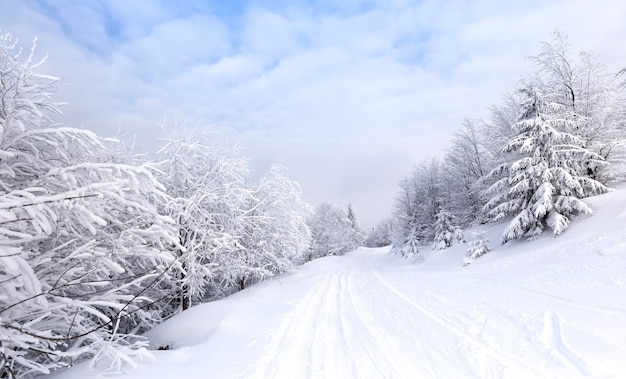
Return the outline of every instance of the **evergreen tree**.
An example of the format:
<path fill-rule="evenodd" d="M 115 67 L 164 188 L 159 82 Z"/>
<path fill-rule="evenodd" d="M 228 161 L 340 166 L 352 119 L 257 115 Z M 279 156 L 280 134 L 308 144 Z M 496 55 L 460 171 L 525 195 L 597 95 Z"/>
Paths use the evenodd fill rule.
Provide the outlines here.
<path fill-rule="evenodd" d="M 406 258 L 413 259 L 419 257 L 419 246 L 421 241 L 418 236 L 417 225 L 413 224 L 410 229 L 409 233 L 406 237 L 403 243 L 401 248 L 399 249 L 400 255 Z"/>
<path fill-rule="evenodd" d="M 514 127 L 518 134 L 503 148 L 503 152 L 514 152 L 518 157 L 511 163 L 503 163 L 491 172 L 491 177 L 504 176 L 489 188 L 488 192 L 494 195 L 485 206 L 493 220 L 499 220 L 512 215 L 513 219 L 502 235 L 502 243 L 519 238 L 533 239 L 539 236 L 547 225 L 557 235 L 564 231 L 575 214 L 592 212 L 580 198 L 605 192 L 606 188 L 601 183 L 580 174 L 582 165 L 592 161 L 599 165 L 603 163 L 602 157 L 582 147 L 582 140 L 574 135 L 561 131 L 567 129 L 568 120 L 559 117 L 560 105 L 549 101 L 549 97 L 538 90 L 537 86 L 529 84 L 520 89 L 526 98 L 521 105 L 522 111 Z"/>
<path fill-rule="evenodd" d="M 574 56 L 566 35 L 556 30 L 550 43 L 543 43 L 541 52 L 535 56 L 531 57 L 536 64 L 536 75 L 540 78 L 543 91 L 550 94 L 551 101 L 560 105 L 558 111 L 562 118 L 567 119 L 568 123 L 560 126 L 559 130 L 573 134 L 580 138 L 585 148 L 601 156 L 609 163 L 622 163 L 626 155 L 623 126 L 623 115 L 624 105 L 616 75 L 606 73 L 606 68 L 593 52 L 583 51 Z M 593 160 L 583 162 L 580 174 L 604 182 L 618 178 L 623 178 L 623 173 L 618 171 L 622 165 L 599 165 Z"/>
<path fill-rule="evenodd" d="M 468 264 L 472 262 L 477 258 L 487 253 L 492 250 L 488 246 L 489 241 L 485 237 L 485 232 L 481 230 L 478 230 L 473 233 L 473 240 L 469 242 L 469 247 L 463 263 Z"/>
<path fill-rule="evenodd" d="M 435 235 L 433 249 L 436 250 L 441 250 L 451 246 L 453 244 L 463 240 L 463 232 L 455 225 L 453 216 L 450 212 L 443 210 L 438 213 L 435 224 Z"/>
<path fill-rule="evenodd" d="M 355 246 L 363 246 L 365 240 L 364 233 L 357 218 L 354 210 L 352 204 L 348 204 L 347 213 L 347 217 L 350 223 L 353 233 L 353 239 Z"/>

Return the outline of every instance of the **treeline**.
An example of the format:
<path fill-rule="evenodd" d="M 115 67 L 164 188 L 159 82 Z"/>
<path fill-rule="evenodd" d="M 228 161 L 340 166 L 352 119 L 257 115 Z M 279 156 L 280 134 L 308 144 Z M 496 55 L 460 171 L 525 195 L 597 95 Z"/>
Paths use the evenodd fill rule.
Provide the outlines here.
<path fill-rule="evenodd" d="M 43 62 L 34 62 L 33 49 L 27 54 L 23 53 L 9 34 L 0 35 L 0 378 L 22 378 L 45 374 L 87 358 L 106 358 L 111 364 L 120 364 L 141 353 L 146 343 L 138 334 L 193 304 L 222 297 L 255 282 L 272 277 L 321 253 L 310 251 L 311 234 L 308 223 L 313 209 L 304 201 L 299 186 L 275 166 L 261 180 L 252 180 L 245 160 L 236 150 L 210 145 L 201 136 L 174 126 L 155 161 L 147 161 L 128 144 L 103 139 L 88 131 L 59 126 L 52 121 L 50 114 L 61 114 L 60 104 L 50 100 L 57 89 L 57 79 L 36 72 Z"/>
<path fill-rule="evenodd" d="M 314 215 L 309 220 L 309 224 L 312 236 L 309 260 L 331 255 L 342 255 L 359 247 L 364 245 L 364 234 L 351 203 L 345 209 L 322 201 L 315 209 Z"/>
<path fill-rule="evenodd" d="M 424 244 L 434 243 L 436 248 L 446 247 L 449 241 L 462 239 L 461 235 L 453 236 L 460 227 L 478 226 L 491 221 L 510 220 L 501 238 L 501 243 L 520 238 L 534 239 L 548 228 L 556 235 L 564 231 L 574 216 L 592 211 L 579 199 L 605 192 L 607 182 L 624 180 L 624 159 L 626 155 L 626 103 L 624 95 L 624 83 L 619 83 L 619 76 L 608 72 L 591 51 L 573 55 L 564 35 L 555 31 L 553 42 L 543 44 L 540 53 L 529 58 L 535 63 L 534 71 L 520 82 L 518 87 L 503 96 L 502 102 L 492 107 L 488 120 L 466 120 L 461 128 L 453 137 L 451 145 L 444 158 L 428 160 L 418 165 L 400 185 L 393 212 L 393 250 L 402 255 L 415 255 Z M 479 239 L 473 243 L 473 255 L 487 250 Z"/>

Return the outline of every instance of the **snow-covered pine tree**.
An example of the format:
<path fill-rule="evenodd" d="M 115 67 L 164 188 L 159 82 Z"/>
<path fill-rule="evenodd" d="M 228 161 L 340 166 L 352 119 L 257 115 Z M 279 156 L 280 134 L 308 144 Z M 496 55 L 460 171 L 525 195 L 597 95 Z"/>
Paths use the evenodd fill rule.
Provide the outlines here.
<path fill-rule="evenodd" d="M 463 234 L 461 229 L 455 224 L 453 215 L 449 211 L 441 210 L 437 215 L 435 226 L 435 234 L 433 250 L 441 250 L 451 246 L 453 243 L 457 243 L 463 241 Z"/>
<path fill-rule="evenodd" d="M 492 250 L 488 247 L 489 240 L 486 239 L 484 231 L 479 229 L 473 232 L 473 240 L 469 242 L 469 247 L 468 247 L 464 261 L 465 264 L 469 264 L 479 257 L 487 253 Z"/>
<path fill-rule="evenodd" d="M 597 55 L 592 52 L 584 51 L 574 54 L 565 34 L 556 29 L 551 43 L 543 43 L 541 52 L 535 56 L 531 57 L 536 64 L 536 74 L 540 77 L 544 93 L 551 93 L 551 101 L 560 105 L 559 114 L 570 122 L 561 130 L 575 135 L 581 139 L 585 148 L 603 157 L 608 162 L 621 164 L 596 165 L 594 161 L 584 162 L 581 174 L 603 182 L 623 178 L 623 163 L 626 157 L 626 147 L 623 128 L 623 112 L 624 108 L 623 93 L 616 76 L 606 72 L 606 66 L 600 62 Z"/>
<path fill-rule="evenodd" d="M 541 93 L 537 86 L 530 83 L 523 86 L 521 92 L 525 95 L 520 116 L 514 126 L 517 135 L 503 148 L 503 152 L 515 152 L 518 158 L 510 163 L 504 163 L 495 168 L 489 176 L 493 177 L 504 176 L 489 188 L 488 192 L 494 195 L 484 207 L 495 221 L 511 216 L 514 217 L 502 235 L 502 243 L 519 238 L 533 239 L 539 236 L 547 225 L 557 235 L 564 231 L 575 214 L 584 213 L 591 213 L 591 209 L 579 199 L 607 191 L 606 187 L 597 181 L 580 175 L 582 165 L 592 161 L 599 165 L 604 163 L 602 157 L 582 147 L 582 140 L 574 135 L 561 131 L 567 129 L 567 124 L 571 121 L 559 117 L 561 105 L 551 102 L 548 95 Z"/>
<path fill-rule="evenodd" d="M 350 223 L 353 233 L 353 238 L 355 246 L 363 246 L 365 238 L 364 233 L 361 227 L 354 210 L 352 204 L 348 204 L 347 213 L 347 217 Z"/>
<path fill-rule="evenodd" d="M 411 259 L 417 257 L 419 254 L 419 250 L 420 240 L 417 234 L 417 230 L 407 235 L 407 236 L 400 250 L 399 249 L 400 253 L 403 257 Z"/>

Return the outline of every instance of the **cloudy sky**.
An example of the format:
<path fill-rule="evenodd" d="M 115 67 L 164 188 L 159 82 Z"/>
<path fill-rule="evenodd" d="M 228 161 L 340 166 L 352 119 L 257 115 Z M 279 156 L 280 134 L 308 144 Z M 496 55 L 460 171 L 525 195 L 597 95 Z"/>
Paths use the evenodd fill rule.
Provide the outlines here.
<path fill-rule="evenodd" d="M 159 125 L 165 118 L 220 132 L 214 137 L 230 143 L 239 142 L 257 177 L 275 163 L 288 167 L 290 176 L 300 182 L 307 199 L 314 204 L 323 200 L 340 205 L 353 204 L 362 224 L 370 226 L 389 214 L 398 183 L 417 162 L 444 154 L 452 135 L 465 118 L 485 117 L 488 109 L 531 68 L 526 56 L 538 53 L 541 41 L 549 41 L 555 27 L 567 34 L 575 50 L 595 50 L 612 73 L 626 66 L 626 0 L 431 1 L 386 0 L 247 0 L 174 1 L 128 0 L 93 1 L 49 0 L 0 0 L 0 29 L 20 38 L 26 46 L 37 35 L 39 56 L 50 55 L 42 72 L 60 77 L 63 84 L 55 99 L 69 102 L 62 120 L 66 126 L 90 128 L 103 136 L 113 136 L 119 131 L 135 138 L 144 151 L 156 151 L 161 133 Z"/>

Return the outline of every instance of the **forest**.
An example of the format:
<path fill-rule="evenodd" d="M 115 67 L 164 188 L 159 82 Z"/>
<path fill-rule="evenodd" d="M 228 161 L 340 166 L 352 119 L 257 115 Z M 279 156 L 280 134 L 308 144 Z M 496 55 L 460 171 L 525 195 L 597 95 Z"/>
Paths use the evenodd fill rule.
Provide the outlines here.
<path fill-rule="evenodd" d="M 418 165 L 401 183 L 391 219 L 384 221 L 374 229 L 369 242 L 373 247 L 392 243 L 395 252 L 404 256 L 416 256 L 425 245 L 434 244 L 433 249 L 444 249 L 454 243 L 467 240 L 477 248 L 468 250 L 469 262 L 488 250 L 479 227 L 490 222 L 507 221 L 508 225 L 501 237 L 501 244 L 516 239 L 533 240 L 549 229 L 555 236 L 565 231 L 574 216 L 594 213 L 581 199 L 610 191 L 607 185 L 623 181 L 625 177 L 626 139 L 626 111 L 624 70 L 617 73 L 608 72 L 594 53 L 585 51 L 574 54 L 563 33 L 556 31 L 550 43 L 543 43 L 538 54 L 528 57 L 534 64 L 534 70 L 521 79 L 518 86 L 503 95 L 501 103 L 491 106 L 489 119 L 467 120 L 452 138 L 450 147 L 443 157 L 427 160 Z M 471 228 L 475 236 L 463 236 L 462 229 Z"/>
<path fill-rule="evenodd" d="M 131 361 L 148 345 L 141 333 L 196 304 L 215 300 L 292 269 L 296 265 L 327 255 L 341 255 L 360 246 L 393 246 L 392 251 L 406 257 L 418 257 L 423 249 L 442 249 L 469 239 L 468 262 L 489 251 L 479 227 L 489 222 L 508 222 L 500 242 L 536 238 L 547 230 L 558 236 L 576 215 L 593 213 L 582 198 L 607 192 L 611 183 L 624 180 L 626 113 L 623 73 L 609 73 L 592 52 L 573 53 L 564 35 L 557 31 L 552 42 L 542 44 L 539 54 L 531 56 L 535 69 L 491 108 L 489 120 L 464 120 L 445 155 L 422 162 L 401 182 L 392 215 L 370 231 L 364 233 L 353 208 L 323 203 L 314 208 L 304 200 L 302 190 L 279 165 L 271 168 L 259 181 L 252 178 L 245 159 L 236 147 L 215 145 L 208 136 L 179 124 L 161 126 L 167 137 L 153 160 L 138 152 L 129 141 L 102 138 L 87 130 L 61 125 L 63 103 L 53 100 L 60 79 L 39 72 L 45 62 L 34 60 L 35 43 L 30 51 L 23 51 L 9 33 L 0 38 L 0 378 L 20 378 L 46 374 L 82 361 L 106 359 L 118 366 Z M 475 231 L 470 239 L 462 231 L 469 228 Z"/>

